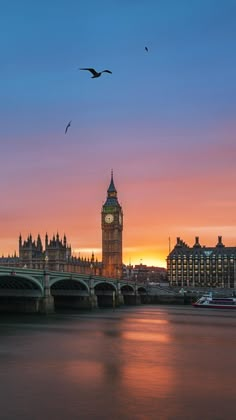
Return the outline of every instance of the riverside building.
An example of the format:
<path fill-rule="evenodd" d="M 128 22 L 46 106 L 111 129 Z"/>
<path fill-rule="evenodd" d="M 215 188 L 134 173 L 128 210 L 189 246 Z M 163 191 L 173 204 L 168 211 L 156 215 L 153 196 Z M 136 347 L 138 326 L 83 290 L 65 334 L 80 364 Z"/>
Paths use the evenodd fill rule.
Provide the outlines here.
<path fill-rule="evenodd" d="M 236 247 L 226 247 L 222 242 L 222 237 L 218 235 L 218 242 L 215 247 L 200 246 L 199 237 L 195 237 L 195 244 L 190 248 L 185 242 L 178 237 L 177 242 L 174 248 L 167 257 L 167 267 L 168 279 L 171 286 L 191 287 L 208 287 L 231 288 L 236 288 Z"/>
<path fill-rule="evenodd" d="M 15 255 L 4 257 L 0 257 L 0 266 L 16 267 L 34 269 L 47 269 L 51 271 L 58 271 L 92 275 L 97 275 L 115 278 L 121 278 L 123 273 L 122 254 L 123 244 L 122 240 L 123 222 L 123 211 L 117 197 L 117 192 L 113 178 L 113 172 L 111 172 L 111 177 L 109 186 L 107 190 L 107 196 L 101 211 L 102 245 L 102 262 L 95 259 L 93 252 L 90 258 L 77 257 L 72 255 L 71 245 L 69 244 L 65 235 L 61 238 L 58 233 L 51 238 L 49 238 L 46 232 L 44 246 L 40 234 L 35 240 L 30 233 L 25 241 L 20 234 L 19 238 L 19 256 Z"/>

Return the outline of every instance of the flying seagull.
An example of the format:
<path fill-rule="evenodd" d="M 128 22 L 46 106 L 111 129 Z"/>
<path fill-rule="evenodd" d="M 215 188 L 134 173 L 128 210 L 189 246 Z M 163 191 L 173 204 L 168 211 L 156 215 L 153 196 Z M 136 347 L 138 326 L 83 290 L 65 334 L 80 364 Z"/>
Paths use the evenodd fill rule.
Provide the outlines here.
<path fill-rule="evenodd" d="M 95 69 L 91 68 L 80 68 L 80 70 L 87 70 L 89 71 L 94 75 L 90 77 L 92 78 L 96 78 L 100 77 L 102 73 L 106 72 L 111 74 L 113 73 L 109 70 L 104 70 L 100 72 L 97 72 Z"/>
<path fill-rule="evenodd" d="M 145 49 L 148 53 L 148 48 L 149 47 L 145 46 Z"/>
<path fill-rule="evenodd" d="M 67 125 L 65 131 L 65 135 L 67 133 L 68 129 L 71 125 L 72 119 Z"/>

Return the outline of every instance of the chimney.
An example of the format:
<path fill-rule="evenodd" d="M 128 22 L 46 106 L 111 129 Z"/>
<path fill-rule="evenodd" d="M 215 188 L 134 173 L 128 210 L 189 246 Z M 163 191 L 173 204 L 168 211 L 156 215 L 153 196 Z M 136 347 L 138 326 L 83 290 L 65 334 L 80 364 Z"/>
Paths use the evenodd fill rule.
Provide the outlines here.
<path fill-rule="evenodd" d="M 200 243 L 199 242 L 199 238 L 197 235 L 195 238 L 195 242 L 194 247 L 201 247 Z"/>
<path fill-rule="evenodd" d="M 221 247 L 225 247 L 224 246 L 222 242 L 222 236 L 218 236 L 218 241 L 217 246 Z"/>

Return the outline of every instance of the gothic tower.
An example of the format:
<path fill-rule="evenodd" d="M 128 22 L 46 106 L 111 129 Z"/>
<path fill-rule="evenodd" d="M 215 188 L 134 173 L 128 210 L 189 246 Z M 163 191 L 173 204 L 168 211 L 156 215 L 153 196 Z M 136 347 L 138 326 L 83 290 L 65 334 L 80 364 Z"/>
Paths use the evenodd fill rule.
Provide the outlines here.
<path fill-rule="evenodd" d="M 110 184 L 107 191 L 107 198 L 102 208 L 101 216 L 102 236 L 102 253 L 103 275 L 107 277 L 118 278 L 122 277 L 122 242 L 123 220 L 123 215 L 122 208 L 119 203 L 117 197 L 117 192 L 114 184 L 113 177 L 113 173 L 112 171 Z"/>

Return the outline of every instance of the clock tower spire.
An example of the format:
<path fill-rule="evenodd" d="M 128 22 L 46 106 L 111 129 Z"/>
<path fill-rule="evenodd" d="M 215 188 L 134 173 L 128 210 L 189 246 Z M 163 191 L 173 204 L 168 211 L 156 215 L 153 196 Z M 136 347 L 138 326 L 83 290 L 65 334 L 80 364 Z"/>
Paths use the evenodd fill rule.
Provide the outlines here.
<path fill-rule="evenodd" d="M 103 205 L 101 215 L 102 237 L 102 252 L 103 274 L 104 276 L 114 278 L 120 278 L 122 275 L 122 242 L 123 220 L 123 213 L 122 208 L 118 201 L 117 194 L 113 178 L 113 171 L 111 171 L 111 177 L 110 184 L 107 191 L 107 197 L 105 202 Z"/>

